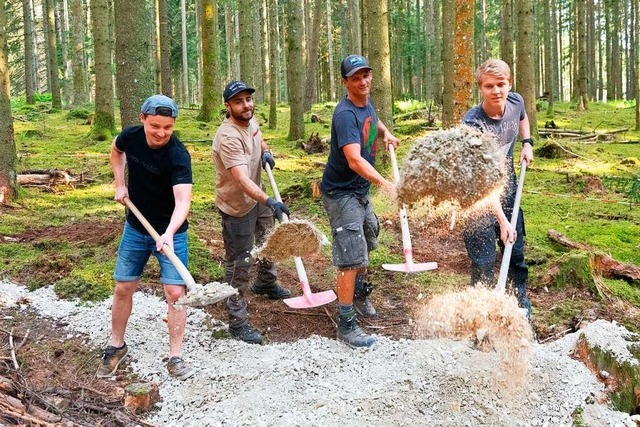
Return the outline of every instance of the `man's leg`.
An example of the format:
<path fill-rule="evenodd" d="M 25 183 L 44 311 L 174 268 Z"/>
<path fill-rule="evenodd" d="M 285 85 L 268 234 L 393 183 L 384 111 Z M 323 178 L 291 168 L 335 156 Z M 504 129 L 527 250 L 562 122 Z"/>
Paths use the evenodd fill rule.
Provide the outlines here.
<path fill-rule="evenodd" d="M 370 295 L 374 288 L 373 284 L 367 281 L 367 268 L 364 271 L 357 274 L 355 280 L 354 303 L 356 309 L 360 315 L 367 317 L 377 317 L 377 312 L 371 300 Z M 365 210 L 365 219 L 363 227 L 368 253 L 376 249 L 378 245 L 377 240 L 379 233 L 379 221 L 372 208 L 369 196 L 360 200 Z"/>
<path fill-rule="evenodd" d="M 471 262 L 470 275 L 470 285 L 474 286 L 480 283 L 489 287 L 493 285 L 495 259 L 496 253 L 496 233 L 493 216 L 491 216 L 472 224 L 470 223 L 463 231 L 463 237 L 469 258 Z"/>
<path fill-rule="evenodd" d="M 291 297 L 291 292 L 277 283 L 277 272 L 275 264 L 271 260 L 265 259 L 261 259 L 256 262 L 257 268 L 257 278 L 255 284 L 250 288 L 254 293 L 267 296 L 271 299 L 283 299 Z M 267 206 L 260 204 L 258 207 L 258 215 L 255 233 L 255 243 L 259 248 L 264 243 L 267 236 L 274 226 L 273 212 Z"/>
<path fill-rule="evenodd" d="M 112 334 L 110 344 L 112 346 L 118 348 L 122 347 L 125 343 L 124 338 L 128 320 L 132 311 L 132 297 L 137 287 L 138 281 L 124 282 L 117 282 L 115 287 L 112 305 L 112 326 L 111 330 Z"/>
<path fill-rule="evenodd" d="M 530 318 L 531 308 L 530 300 L 527 295 L 528 266 L 526 265 L 524 253 L 524 237 L 526 234 L 522 210 L 520 210 L 516 228 L 517 234 L 517 238 L 513 245 L 508 274 L 508 281 L 513 283 L 515 293 L 520 307 L 527 310 L 527 318 Z"/>
<path fill-rule="evenodd" d="M 186 307 L 182 306 L 175 306 L 174 303 L 185 294 L 185 286 L 179 285 L 163 285 L 168 307 L 168 314 L 167 323 L 169 331 L 169 357 L 180 357 L 182 352 L 183 340 L 184 340 L 187 311 Z"/>

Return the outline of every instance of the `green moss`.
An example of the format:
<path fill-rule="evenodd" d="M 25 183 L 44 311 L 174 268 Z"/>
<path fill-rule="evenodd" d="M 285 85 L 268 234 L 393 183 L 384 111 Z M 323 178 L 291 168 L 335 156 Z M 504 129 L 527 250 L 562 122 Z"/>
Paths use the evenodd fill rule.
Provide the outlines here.
<path fill-rule="evenodd" d="M 559 268 L 559 272 L 553 277 L 552 286 L 558 289 L 564 289 L 568 287 L 586 287 L 590 289 L 593 287 L 593 280 L 592 271 L 590 265 L 589 254 L 582 251 L 572 251 L 564 255 L 559 258 L 556 263 Z"/>
<path fill-rule="evenodd" d="M 113 266 L 108 269 L 103 265 L 88 265 L 82 268 L 75 268 L 69 276 L 57 282 L 54 287 L 56 294 L 61 298 L 69 299 L 76 298 L 86 301 L 99 301 L 105 299 L 111 295 L 114 282 L 112 278 Z"/>
<path fill-rule="evenodd" d="M 581 407 L 576 407 L 572 413 L 571 415 L 572 419 L 572 427 L 587 427 L 587 426 L 584 420 L 584 409 Z"/>

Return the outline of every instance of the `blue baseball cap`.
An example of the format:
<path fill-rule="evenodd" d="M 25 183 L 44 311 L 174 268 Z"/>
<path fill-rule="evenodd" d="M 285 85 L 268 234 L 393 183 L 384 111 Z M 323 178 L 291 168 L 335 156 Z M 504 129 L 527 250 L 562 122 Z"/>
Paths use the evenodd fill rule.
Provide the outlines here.
<path fill-rule="evenodd" d="M 367 59 L 362 56 L 358 55 L 349 55 L 342 61 L 341 66 L 341 74 L 343 78 L 351 76 L 359 70 L 364 69 L 372 70 L 368 63 Z"/>
<path fill-rule="evenodd" d="M 223 99 L 225 103 L 234 96 L 239 93 L 243 91 L 247 91 L 250 93 L 254 93 L 255 89 L 249 86 L 245 82 L 239 81 L 232 81 L 227 84 L 224 90 L 223 95 Z"/>
<path fill-rule="evenodd" d="M 178 115 L 178 109 L 177 105 L 174 100 L 164 95 L 156 94 L 146 99 L 142 105 L 141 110 L 141 114 L 152 115 L 157 115 L 157 108 L 167 108 L 171 110 L 171 117 L 175 119 Z"/>

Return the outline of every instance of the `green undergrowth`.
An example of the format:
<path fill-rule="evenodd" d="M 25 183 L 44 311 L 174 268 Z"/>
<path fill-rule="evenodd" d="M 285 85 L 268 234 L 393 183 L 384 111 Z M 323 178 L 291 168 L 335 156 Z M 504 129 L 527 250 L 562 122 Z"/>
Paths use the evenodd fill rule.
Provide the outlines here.
<path fill-rule="evenodd" d="M 640 264 L 640 209 L 617 203 L 628 201 L 633 189 L 634 178 L 640 175 L 637 144 L 582 144 L 575 141 L 559 140 L 563 146 L 579 156 L 566 159 L 546 159 L 538 157 L 527 173 L 522 203 L 527 223 L 527 258 L 530 265 L 533 289 L 552 263 L 562 259 L 566 250 L 552 243 L 546 235 L 552 227 L 575 241 L 589 245 L 621 261 Z M 59 186 L 49 191 L 23 187 L 16 204 L 20 208 L 1 211 L 0 236 L 19 236 L 26 232 L 70 225 L 77 221 L 122 221 L 124 208 L 113 201 L 112 177 L 108 157 L 111 140 L 94 141 L 87 119 L 93 110 L 90 105 L 71 111 L 51 112 L 48 98 L 33 106 L 26 106 L 23 99 L 12 99 L 17 150 L 17 170 L 62 169 L 83 180 L 68 186 Z M 64 277 L 52 277 L 57 291 L 61 296 L 97 300 L 110 294 L 113 284 L 111 279 L 118 237 L 113 242 L 102 246 L 68 244 L 60 246 L 25 242 L 0 243 L 0 264 L 2 277 L 24 280 L 33 269 L 61 271 Z M 220 113 L 209 124 L 196 120 L 198 110 L 182 109 L 175 127 L 193 159 L 194 183 L 190 233 L 190 271 L 200 284 L 222 279 L 224 267 L 218 260 L 223 254 L 211 254 L 200 238 L 205 235 L 201 223 L 219 231 L 219 217 L 213 203 L 215 192 L 215 173 L 211 157 L 211 141 L 222 118 Z M 280 193 L 291 209 L 293 217 L 308 219 L 330 237 L 329 225 L 320 198 L 312 197 L 311 184 L 320 181 L 328 153 L 308 155 L 300 148 L 300 141 L 288 141 L 289 111 L 287 105 L 279 105 L 277 129 L 269 129 L 266 122 L 269 111 L 268 105 L 257 105 L 257 114 L 264 137 L 268 140 L 276 161 L 274 174 Z M 603 131 L 633 126 L 633 109 L 630 103 L 591 104 L 588 113 L 578 114 L 571 103 L 556 103 L 554 122 L 562 128 Z M 435 271 L 412 275 L 393 275 L 394 282 L 415 284 L 425 295 L 466 286 L 468 276 L 446 272 Z M 400 238 L 383 226 L 378 249 L 371 254 L 371 268 L 382 271 L 381 263 L 403 263 Z M 305 138 L 314 133 L 328 141 L 334 103 L 315 104 L 311 112 L 305 114 Z M 396 121 L 394 133 L 402 142 L 396 153 L 400 164 L 415 140 L 427 134 L 425 120 L 413 119 Z M 640 306 L 637 288 L 619 281 L 604 281 L 610 295 Z M 579 313 L 585 307 L 576 301 L 568 301 L 553 307 L 548 320 L 557 322 Z M 374 190 L 372 200 L 378 217 L 397 218 L 397 209 L 384 194 Z M 402 114 L 427 108 L 425 103 L 402 101 L 393 106 L 395 114 Z M 384 176 L 391 177 L 391 165 L 387 153 L 382 151 L 377 167 Z M 603 182 L 603 192 L 595 194 L 588 191 L 586 180 L 593 177 Z M 157 262 L 148 263 L 143 280 L 156 281 L 158 274 Z M 29 283 L 34 287 L 47 285 L 47 277 L 36 276 Z M 637 140 L 640 134 L 634 131 L 619 134 L 621 140 Z M 543 109 L 537 118 L 541 128 L 548 119 Z M 274 194 L 265 175 L 264 184 L 269 194 Z M 567 286 L 579 286 L 579 280 L 568 281 Z M 325 256 L 330 257 L 330 246 L 322 249 Z M 311 124 L 311 114 L 321 120 Z M 438 119 L 439 112 L 434 107 L 432 114 Z M 43 259 L 53 264 L 36 264 Z"/>

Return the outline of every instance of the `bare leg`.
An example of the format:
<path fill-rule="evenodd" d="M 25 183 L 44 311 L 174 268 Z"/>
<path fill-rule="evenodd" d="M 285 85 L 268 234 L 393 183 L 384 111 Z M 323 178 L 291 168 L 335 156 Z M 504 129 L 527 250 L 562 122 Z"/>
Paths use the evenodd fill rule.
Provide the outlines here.
<path fill-rule="evenodd" d="M 354 296 L 355 284 L 356 275 L 360 272 L 364 272 L 364 269 L 351 269 L 347 270 L 339 270 L 337 277 L 337 286 L 338 300 L 340 304 L 347 305 L 352 305 Z"/>
<path fill-rule="evenodd" d="M 115 287 L 112 308 L 112 327 L 111 346 L 120 347 L 124 344 L 124 338 L 128 320 L 132 310 L 132 296 L 136 289 L 138 284 L 137 280 L 132 282 L 117 282 Z"/>
<path fill-rule="evenodd" d="M 173 303 L 185 294 L 185 286 L 179 285 L 164 285 L 165 294 L 168 306 L 168 318 L 169 338 L 170 352 L 169 357 L 179 356 L 181 355 L 183 342 L 185 331 L 186 318 L 187 312 L 186 307 L 182 306 L 175 306 Z"/>

